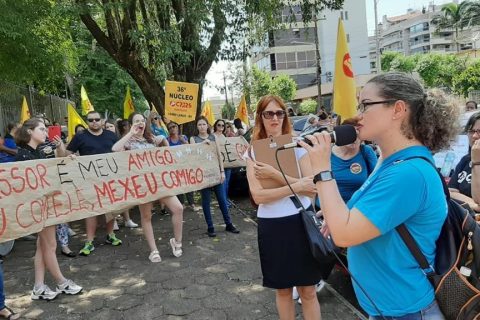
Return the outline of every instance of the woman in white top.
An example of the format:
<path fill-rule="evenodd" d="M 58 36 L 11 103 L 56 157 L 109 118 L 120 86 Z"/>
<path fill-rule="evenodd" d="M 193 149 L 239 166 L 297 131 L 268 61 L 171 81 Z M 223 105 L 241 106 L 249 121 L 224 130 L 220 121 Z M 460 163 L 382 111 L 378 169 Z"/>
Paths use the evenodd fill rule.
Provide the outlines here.
<path fill-rule="evenodd" d="M 261 183 L 262 179 L 274 179 L 280 181 L 280 173 L 271 166 L 255 161 L 254 149 L 247 158 L 247 176 L 253 200 L 259 205 L 257 213 L 258 219 L 258 239 L 263 281 L 264 286 L 276 289 L 276 297 L 277 309 L 281 320 L 295 320 L 295 309 L 292 297 L 292 288 L 296 286 L 302 300 L 303 315 L 305 319 L 320 319 L 320 308 L 314 285 L 321 279 L 319 263 L 312 256 L 299 211 L 290 197 L 292 193 L 288 186 L 271 189 L 264 189 Z M 271 95 L 263 97 L 258 103 L 254 130 L 252 141 L 291 133 L 291 126 L 286 114 L 286 108 L 281 98 Z M 296 149 L 295 153 L 303 178 L 297 179 L 288 177 L 290 185 L 298 196 L 304 207 L 309 207 L 315 190 L 312 178 L 312 172 L 309 159 L 304 149 Z"/>
<path fill-rule="evenodd" d="M 129 118 L 129 122 L 131 127 L 130 131 L 124 136 L 112 147 L 112 151 L 117 152 L 126 150 L 145 149 L 163 146 L 168 146 L 168 141 L 163 135 L 155 136 L 151 131 L 150 126 L 147 126 L 145 117 L 141 114 L 137 113 L 132 113 Z M 182 254 L 182 234 L 183 212 L 183 207 L 176 196 L 169 196 L 160 200 L 172 211 L 172 220 L 174 235 L 169 241 L 174 256 L 179 258 Z M 153 201 L 145 204 L 139 205 L 139 209 L 141 214 L 141 223 L 144 234 L 150 248 L 149 260 L 154 263 L 161 262 L 161 258 L 156 244 L 151 221 Z"/>

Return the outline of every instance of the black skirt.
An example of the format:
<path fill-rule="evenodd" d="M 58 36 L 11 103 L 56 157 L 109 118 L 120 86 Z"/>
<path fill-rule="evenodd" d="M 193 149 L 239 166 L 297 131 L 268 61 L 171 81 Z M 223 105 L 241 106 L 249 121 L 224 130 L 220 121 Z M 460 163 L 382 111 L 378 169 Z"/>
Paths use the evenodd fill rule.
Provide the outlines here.
<path fill-rule="evenodd" d="M 321 278 L 321 265 L 316 261 L 311 253 L 300 214 L 295 215 L 278 218 L 258 218 L 258 240 L 262 273 L 263 277 L 263 286 L 270 288 L 279 289 L 290 288 L 294 286 L 309 286 L 317 284 Z"/>

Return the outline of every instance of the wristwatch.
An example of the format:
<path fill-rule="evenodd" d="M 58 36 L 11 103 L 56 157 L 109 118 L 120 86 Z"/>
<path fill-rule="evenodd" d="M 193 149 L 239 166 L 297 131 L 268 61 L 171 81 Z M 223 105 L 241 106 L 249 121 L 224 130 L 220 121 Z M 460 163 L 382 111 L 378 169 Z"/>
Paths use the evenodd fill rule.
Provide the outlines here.
<path fill-rule="evenodd" d="M 323 171 L 314 176 L 313 181 L 314 185 L 315 184 L 320 181 L 324 182 L 325 181 L 329 181 L 334 179 L 334 176 L 332 171 L 330 170 L 326 171 Z"/>

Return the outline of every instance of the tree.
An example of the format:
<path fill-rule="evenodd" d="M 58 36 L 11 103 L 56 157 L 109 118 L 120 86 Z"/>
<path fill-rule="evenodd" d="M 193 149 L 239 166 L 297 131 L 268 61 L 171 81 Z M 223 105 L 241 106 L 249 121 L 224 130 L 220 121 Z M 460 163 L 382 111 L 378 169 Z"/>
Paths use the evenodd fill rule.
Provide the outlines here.
<path fill-rule="evenodd" d="M 222 118 L 224 119 L 228 119 L 233 120 L 234 116 L 235 116 L 236 110 L 235 106 L 229 103 L 225 103 L 221 110 Z"/>
<path fill-rule="evenodd" d="M 78 63 L 78 58 L 74 47 L 74 43 L 69 32 L 70 20 L 68 16 L 63 14 L 58 9 L 54 1 L 46 0 L 38 0 L 34 1 L 22 0 L 12 1 L 0 0 L 0 77 L 5 80 L 25 84 L 33 85 L 39 89 L 57 93 L 65 89 L 65 74 L 75 74 Z"/>
<path fill-rule="evenodd" d="M 401 54 L 397 56 L 396 56 L 394 60 L 391 63 L 390 70 L 388 71 L 398 71 L 402 72 L 411 73 L 415 70 L 419 57 L 419 55 L 415 55 L 407 56 Z"/>
<path fill-rule="evenodd" d="M 269 73 L 265 71 L 260 69 L 255 65 L 252 68 L 252 93 L 256 99 L 257 100 L 261 98 L 261 97 L 270 93 L 270 89 L 272 85 L 272 81 L 271 77 Z"/>
<path fill-rule="evenodd" d="M 200 100 L 205 77 L 213 62 L 219 59 L 244 59 L 246 55 L 245 38 L 249 35 L 265 34 L 264 30 L 272 28 L 280 23 L 281 9 L 291 6 L 290 1 L 284 0 L 261 1 L 247 0 L 243 2 L 211 0 L 200 1 L 170 0 L 105 0 L 101 1 L 76 0 L 73 9 L 79 13 L 80 18 L 96 40 L 120 66 L 126 70 L 138 84 L 148 101 L 154 102 L 162 114 L 165 93 L 162 86 L 165 79 L 198 83 L 200 87 Z M 304 0 L 300 2 L 305 20 L 311 19 L 312 12 L 328 8 L 340 9 L 344 0 L 321 0 L 312 2 Z"/>
<path fill-rule="evenodd" d="M 453 76 L 460 73 L 465 69 L 466 58 L 461 58 L 455 55 L 449 55 L 434 53 L 428 53 L 430 54 L 420 55 L 415 71 L 417 71 L 427 87 L 436 87 L 451 88 L 453 85 Z"/>
<path fill-rule="evenodd" d="M 386 52 L 382 53 L 381 58 L 381 70 L 384 71 L 390 71 L 392 63 L 397 57 L 402 56 L 402 54 L 398 52 L 394 52 L 392 51 L 390 52 Z"/>
<path fill-rule="evenodd" d="M 455 92 L 459 93 L 465 97 L 467 97 L 470 91 L 474 90 L 478 90 L 480 87 L 480 61 L 477 60 L 469 65 L 464 71 L 458 74 L 453 77 L 453 85 Z"/>
<path fill-rule="evenodd" d="M 280 74 L 275 77 L 271 83 L 270 87 L 270 91 L 272 94 L 280 96 L 284 101 L 290 101 L 295 97 L 296 93 L 296 87 L 297 87 L 296 83 L 289 75 L 285 74 Z"/>
<path fill-rule="evenodd" d="M 305 100 L 300 103 L 299 110 L 302 114 L 310 114 L 310 113 L 314 114 L 316 113 L 317 105 L 317 101 L 316 101 L 312 99 L 308 99 L 306 100 Z"/>
<path fill-rule="evenodd" d="M 459 4 L 452 2 L 443 6 L 439 15 L 435 16 L 432 20 L 432 24 L 436 25 L 439 30 L 444 29 L 455 29 L 454 38 L 457 53 L 459 50 L 459 46 L 458 41 L 459 31 L 464 29 L 465 27 L 480 24 L 480 2 L 466 0 Z"/>

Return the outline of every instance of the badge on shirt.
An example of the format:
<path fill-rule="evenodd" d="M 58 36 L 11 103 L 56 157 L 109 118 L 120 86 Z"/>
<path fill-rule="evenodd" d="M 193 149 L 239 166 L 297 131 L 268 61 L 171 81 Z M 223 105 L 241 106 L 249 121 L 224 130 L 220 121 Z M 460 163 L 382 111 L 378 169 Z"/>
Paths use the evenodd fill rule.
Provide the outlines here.
<path fill-rule="evenodd" d="M 362 172 L 362 168 L 360 164 L 358 163 L 352 163 L 350 167 L 350 169 L 351 173 L 356 174 L 358 174 Z"/>

